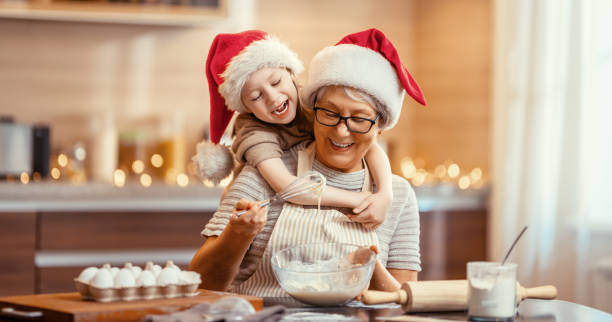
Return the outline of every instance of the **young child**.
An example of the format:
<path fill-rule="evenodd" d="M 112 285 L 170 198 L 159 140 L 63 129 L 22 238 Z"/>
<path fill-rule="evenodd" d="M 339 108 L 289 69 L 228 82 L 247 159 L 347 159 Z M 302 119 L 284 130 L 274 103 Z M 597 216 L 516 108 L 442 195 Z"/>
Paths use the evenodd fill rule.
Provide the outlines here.
<path fill-rule="evenodd" d="M 214 40 L 207 59 L 206 70 L 211 99 L 210 129 L 212 142 L 218 144 L 235 111 L 240 113 L 234 122 L 235 138 L 232 148 L 237 161 L 253 165 L 277 193 L 297 178 L 286 169 L 280 158 L 283 151 L 304 140 L 312 140 L 312 116 L 301 108 L 295 77 L 303 70 L 302 62 L 286 45 L 262 31 L 252 30 L 234 34 L 218 34 Z M 375 193 L 358 193 L 326 186 L 321 198 L 321 205 L 353 208 L 353 214 L 349 215 L 351 220 L 362 223 L 364 227 L 375 229 L 383 222 L 392 200 L 391 173 L 388 157 L 376 143 L 366 154 L 366 160 L 377 188 Z M 229 175 L 234 165 L 232 154 L 221 146 L 203 142 L 198 145 L 198 154 L 194 159 L 203 178 L 217 182 Z M 314 196 L 301 196 L 290 200 L 294 203 L 316 205 L 318 201 Z"/>

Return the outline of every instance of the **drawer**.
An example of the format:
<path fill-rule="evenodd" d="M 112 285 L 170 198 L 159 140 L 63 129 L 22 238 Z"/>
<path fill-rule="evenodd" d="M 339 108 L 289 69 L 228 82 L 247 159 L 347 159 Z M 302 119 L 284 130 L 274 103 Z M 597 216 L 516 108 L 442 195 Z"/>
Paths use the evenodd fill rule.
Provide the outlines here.
<path fill-rule="evenodd" d="M 37 245 L 37 250 L 97 250 L 120 249 L 140 249 L 199 248 L 204 240 L 199 234 L 213 214 L 209 212 L 41 212 L 39 216 L 38 228 L 39 238 Z"/>

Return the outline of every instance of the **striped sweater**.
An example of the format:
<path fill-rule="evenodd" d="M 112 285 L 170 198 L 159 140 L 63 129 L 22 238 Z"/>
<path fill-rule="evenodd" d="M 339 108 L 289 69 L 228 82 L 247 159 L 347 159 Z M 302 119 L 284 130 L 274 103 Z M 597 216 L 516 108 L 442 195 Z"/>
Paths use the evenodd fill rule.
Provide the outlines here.
<path fill-rule="evenodd" d="M 393 202 L 385 220 L 376 231 L 379 241 L 379 259 L 388 268 L 413 270 L 420 271 L 419 235 L 420 229 L 418 207 L 415 194 L 411 186 L 405 179 L 394 175 L 392 179 Z M 229 221 L 233 208 L 237 201 L 243 198 L 255 201 L 269 199 L 275 194 L 273 190 L 254 167 L 246 165 L 240 173 L 221 201 L 220 206 L 201 233 L 204 237 L 213 236 L 219 236 Z M 282 208 L 282 202 L 275 202 L 270 205 L 264 229 L 254 239 L 241 264 L 239 272 L 233 282 L 233 286 L 239 285 L 253 274 L 262 256 Z M 313 170 L 321 173 L 326 177 L 328 185 L 347 190 L 360 191 L 364 183 L 365 170 L 348 173 L 339 172 L 328 168 L 315 159 L 313 165 Z M 291 173 L 297 173 L 297 159 L 298 151 L 304 149 L 309 142 L 304 142 L 284 152 L 281 159 Z M 321 209 L 330 209 L 322 206 Z"/>

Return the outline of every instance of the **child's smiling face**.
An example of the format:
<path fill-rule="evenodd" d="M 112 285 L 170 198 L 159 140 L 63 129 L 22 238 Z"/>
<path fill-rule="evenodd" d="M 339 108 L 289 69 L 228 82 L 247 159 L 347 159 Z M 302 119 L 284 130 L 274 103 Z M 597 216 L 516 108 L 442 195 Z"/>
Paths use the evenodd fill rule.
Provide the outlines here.
<path fill-rule="evenodd" d="M 298 101 L 298 96 L 297 89 L 289 72 L 284 68 L 273 68 L 265 67 L 251 74 L 242 88 L 241 93 L 241 99 L 247 110 L 255 115 L 260 120 L 268 123 L 281 124 L 285 124 L 289 123 L 295 118 Z"/>

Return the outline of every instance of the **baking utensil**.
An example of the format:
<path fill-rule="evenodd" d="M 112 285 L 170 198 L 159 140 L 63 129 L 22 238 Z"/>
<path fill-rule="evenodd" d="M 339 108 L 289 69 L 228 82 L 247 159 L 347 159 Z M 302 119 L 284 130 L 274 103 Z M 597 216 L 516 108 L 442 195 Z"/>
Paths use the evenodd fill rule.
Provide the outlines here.
<path fill-rule="evenodd" d="M 289 295 L 303 303 L 320 306 L 326 306 L 339 305 L 351 301 L 366 288 L 371 278 L 376 260 L 376 253 L 367 247 L 345 243 L 310 243 L 286 248 L 275 253 L 271 259 L 271 265 L 276 279 L 280 285 Z"/>
<path fill-rule="evenodd" d="M 503 266 L 509 257 L 509 256 L 520 238 L 526 230 L 528 227 L 527 225 L 523 227 L 523 228 L 519 234 L 515 239 L 511 246 L 508 250 L 501 264 L 501 266 Z"/>
<path fill-rule="evenodd" d="M 266 207 L 276 200 L 284 200 L 289 201 L 295 197 L 306 194 L 311 194 L 316 196 L 320 196 L 326 183 L 325 177 L 320 173 L 313 171 L 309 171 L 296 179 L 282 190 L 277 193 L 270 199 L 263 201 L 260 205 L 261 208 Z M 243 210 L 236 213 L 238 218 L 249 210 Z"/>
<path fill-rule="evenodd" d="M 392 292 L 372 291 L 365 291 L 362 295 L 362 302 L 369 305 L 373 304 L 392 303 L 397 303 L 402 305 L 402 309 L 406 312 L 425 312 L 448 311 L 462 311 L 467 310 L 468 286 L 468 280 L 440 280 L 436 281 L 427 281 L 405 282 L 400 290 Z M 549 285 L 531 288 L 526 288 L 517 283 L 517 303 L 527 298 L 548 299 L 554 299 L 557 295 L 557 290 L 555 286 Z"/>

